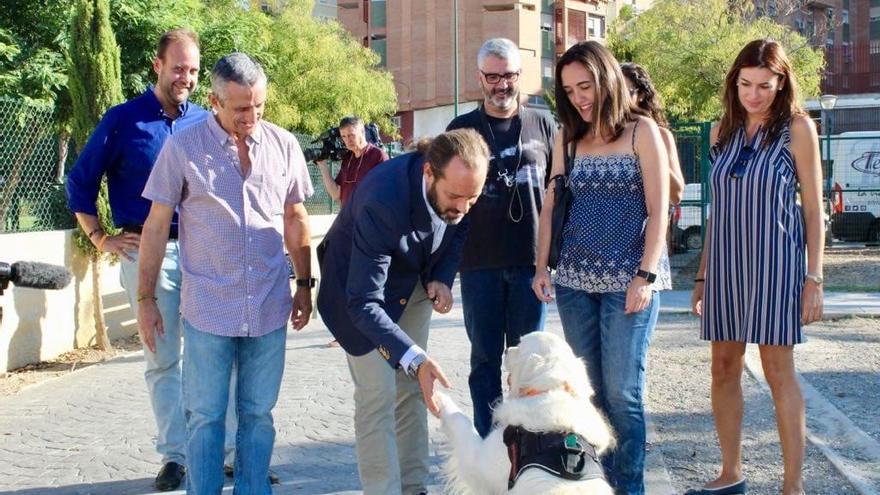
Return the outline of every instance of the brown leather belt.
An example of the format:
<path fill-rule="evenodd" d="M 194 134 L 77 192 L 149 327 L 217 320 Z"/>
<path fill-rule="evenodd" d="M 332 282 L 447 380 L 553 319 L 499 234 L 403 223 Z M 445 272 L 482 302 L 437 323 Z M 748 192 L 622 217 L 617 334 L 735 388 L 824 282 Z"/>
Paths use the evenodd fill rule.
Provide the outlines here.
<path fill-rule="evenodd" d="M 125 225 L 120 228 L 124 232 L 128 232 L 140 234 L 142 233 L 143 225 Z M 171 240 L 178 240 L 178 229 L 177 225 L 171 225 L 170 227 L 168 239 Z"/>

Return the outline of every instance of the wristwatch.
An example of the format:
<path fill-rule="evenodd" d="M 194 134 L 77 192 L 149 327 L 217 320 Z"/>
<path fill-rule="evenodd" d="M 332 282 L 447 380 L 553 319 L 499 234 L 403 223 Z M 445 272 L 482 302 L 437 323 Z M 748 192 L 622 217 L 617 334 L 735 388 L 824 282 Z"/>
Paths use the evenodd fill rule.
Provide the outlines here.
<path fill-rule="evenodd" d="M 411 360 L 406 370 L 405 370 L 407 375 L 415 379 L 419 378 L 418 377 L 418 372 L 421 365 L 427 360 L 427 356 L 424 354 L 418 354 Z"/>
<path fill-rule="evenodd" d="M 817 286 L 821 286 L 823 283 L 824 279 L 822 276 L 808 273 L 805 276 L 805 280 L 808 280 L 814 282 Z"/>
<path fill-rule="evenodd" d="M 316 285 L 316 279 L 313 277 L 311 277 L 307 279 L 296 279 L 296 285 L 297 287 L 301 287 L 314 288 Z"/>
<path fill-rule="evenodd" d="M 637 269 L 636 276 L 643 278 L 648 282 L 653 283 L 656 279 L 657 274 L 650 272 L 641 269 Z"/>

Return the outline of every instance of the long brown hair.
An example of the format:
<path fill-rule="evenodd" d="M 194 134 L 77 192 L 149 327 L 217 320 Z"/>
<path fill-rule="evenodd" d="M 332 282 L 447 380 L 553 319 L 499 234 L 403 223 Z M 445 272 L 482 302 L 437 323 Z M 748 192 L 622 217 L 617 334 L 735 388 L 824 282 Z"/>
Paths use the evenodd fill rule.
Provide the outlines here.
<path fill-rule="evenodd" d="M 576 141 L 589 134 L 595 137 L 608 137 L 618 139 L 622 134 L 628 121 L 633 118 L 623 75 L 617 61 L 608 49 L 596 41 L 584 41 L 571 46 L 557 62 L 555 73 L 555 94 L 559 119 L 565 130 L 566 142 Z M 573 63 L 580 63 L 593 75 L 596 98 L 593 104 L 592 123 L 585 122 L 571 102 L 563 87 L 562 76 L 562 68 Z"/>
<path fill-rule="evenodd" d="M 750 42 L 741 50 L 726 76 L 722 100 L 724 113 L 720 122 L 717 145 L 721 146 L 729 140 L 738 128 L 745 125 L 747 113 L 738 98 L 738 81 L 740 70 L 744 68 L 766 68 L 778 76 L 781 87 L 777 93 L 769 110 L 769 116 L 766 125 L 767 132 L 762 144 L 766 144 L 776 139 L 784 126 L 788 124 L 793 116 L 804 113 L 798 101 L 798 87 L 789 60 L 782 46 L 777 42 L 770 39 L 759 39 Z"/>
<path fill-rule="evenodd" d="M 621 64 L 621 70 L 624 76 L 630 81 L 638 96 L 636 106 L 648 117 L 655 121 L 658 126 L 669 129 L 670 126 L 664 112 L 662 104 L 651 79 L 646 70 L 641 66 L 635 63 L 628 62 Z"/>

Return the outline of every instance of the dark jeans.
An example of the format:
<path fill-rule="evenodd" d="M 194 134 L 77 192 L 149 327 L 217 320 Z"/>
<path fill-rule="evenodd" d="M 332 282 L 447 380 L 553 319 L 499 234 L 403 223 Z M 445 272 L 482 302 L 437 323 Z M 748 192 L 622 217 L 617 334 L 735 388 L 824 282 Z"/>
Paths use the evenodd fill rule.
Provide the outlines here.
<path fill-rule="evenodd" d="M 465 324 L 471 347 L 469 384 L 474 410 L 474 421 L 476 429 L 482 437 L 487 436 L 492 426 L 492 407 L 502 395 L 501 380 L 502 355 L 507 347 L 516 346 L 523 335 L 543 329 L 547 306 L 538 300 L 531 288 L 534 266 L 505 268 L 477 270 L 463 272 L 460 277 L 462 301 Z"/>
<path fill-rule="evenodd" d="M 593 402 L 606 414 L 617 437 L 617 447 L 603 458 L 606 476 L 618 495 L 644 495 L 644 473 L 646 438 L 646 426 L 643 402 L 647 353 L 650 339 L 657 321 L 660 305 L 659 294 L 655 291 L 648 307 L 641 312 L 628 315 L 624 313 L 626 296 L 624 292 L 604 293 L 591 293 L 555 285 L 557 306 L 566 339 L 576 355 L 585 360 L 589 377 L 595 392 Z"/>

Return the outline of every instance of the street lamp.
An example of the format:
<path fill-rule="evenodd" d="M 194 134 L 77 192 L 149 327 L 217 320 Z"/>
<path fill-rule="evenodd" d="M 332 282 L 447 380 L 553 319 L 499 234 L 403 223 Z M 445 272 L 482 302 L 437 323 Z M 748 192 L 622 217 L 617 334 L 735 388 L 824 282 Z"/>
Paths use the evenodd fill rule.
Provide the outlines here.
<path fill-rule="evenodd" d="M 819 103 L 822 110 L 821 113 L 822 125 L 826 139 L 826 143 L 824 160 L 825 166 L 826 188 L 830 195 L 831 176 L 832 172 L 831 147 L 831 114 L 836 104 L 838 97 L 832 94 L 824 94 L 819 97 Z"/>

